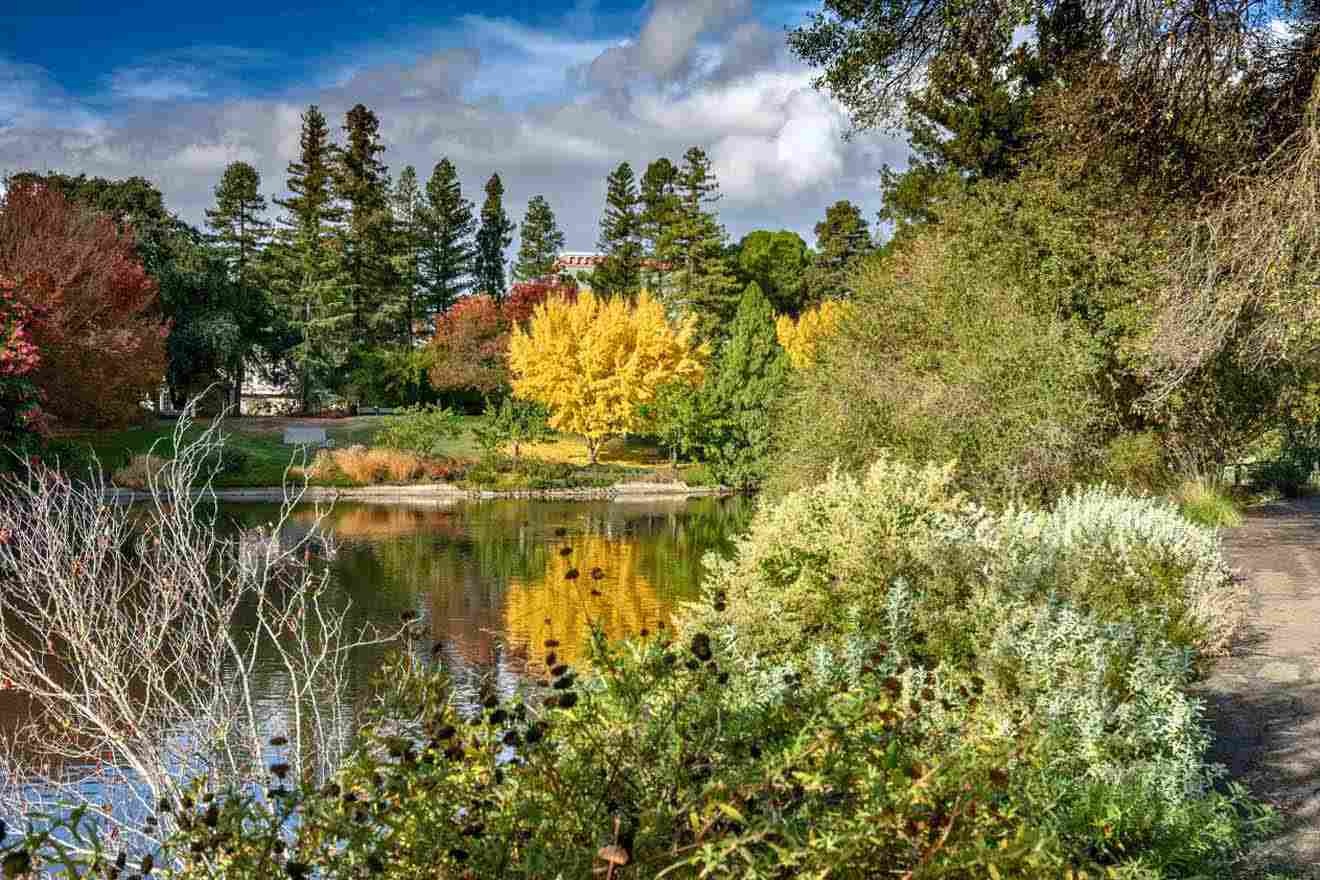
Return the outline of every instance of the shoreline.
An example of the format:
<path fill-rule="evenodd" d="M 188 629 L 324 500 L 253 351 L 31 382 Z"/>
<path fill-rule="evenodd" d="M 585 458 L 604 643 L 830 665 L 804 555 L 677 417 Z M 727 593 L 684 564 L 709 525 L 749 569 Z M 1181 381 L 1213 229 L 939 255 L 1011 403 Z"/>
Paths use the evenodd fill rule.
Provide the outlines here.
<path fill-rule="evenodd" d="M 737 493 L 726 487 L 693 487 L 686 484 L 627 482 L 605 487 L 494 490 L 465 489 L 445 484 L 421 484 L 348 487 L 289 486 L 288 493 L 301 496 L 301 502 L 348 501 L 371 503 L 411 503 L 424 502 L 443 504 L 461 501 L 517 499 L 536 500 L 597 500 L 628 501 L 725 496 Z M 211 494 L 219 501 L 236 502 L 283 502 L 286 496 L 286 489 L 281 487 L 244 487 L 194 490 L 194 495 Z M 153 495 L 148 491 L 113 487 L 106 491 L 107 500 L 117 503 L 131 503 L 150 500 Z"/>

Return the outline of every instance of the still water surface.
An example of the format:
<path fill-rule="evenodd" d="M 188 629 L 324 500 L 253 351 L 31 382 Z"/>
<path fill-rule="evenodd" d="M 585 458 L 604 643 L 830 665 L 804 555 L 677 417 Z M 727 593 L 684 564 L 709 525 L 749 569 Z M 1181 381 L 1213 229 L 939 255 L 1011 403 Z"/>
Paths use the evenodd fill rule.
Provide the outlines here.
<path fill-rule="evenodd" d="M 594 623 L 615 639 L 666 624 L 678 603 L 698 597 L 707 552 L 726 554 L 749 520 L 753 502 L 741 497 L 629 501 L 460 501 L 447 506 L 337 504 L 320 525 L 338 545 L 331 565 L 337 600 L 350 602 L 350 628 L 373 625 L 387 631 L 398 627 L 403 614 L 415 612 L 463 692 L 482 680 L 502 691 L 513 690 L 524 676 L 535 673 L 545 639 L 559 640 L 561 662 L 574 662 Z M 353 658 L 349 702 L 359 707 L 371 697 L 373 672 L 380 668 L 383 648 L 360 649 Z M 227 503 L 221 513 L 236 528 L 246 530 L 277 518 L 276 507 Z M 317 513 L 311 508 L 296 511 L 287 529 L 301 531 L 313 526 Z"/>

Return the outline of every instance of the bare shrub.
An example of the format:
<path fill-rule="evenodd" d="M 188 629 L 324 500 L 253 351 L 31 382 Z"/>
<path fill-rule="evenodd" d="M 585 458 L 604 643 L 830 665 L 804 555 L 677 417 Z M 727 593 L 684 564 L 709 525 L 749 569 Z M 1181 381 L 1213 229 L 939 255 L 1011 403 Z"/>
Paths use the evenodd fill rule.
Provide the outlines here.
<path fill-rule="evenodd" d="M 140 843 L 170 834 L 173 820 L 162 812 L 156 825 L 142 823 L 163 798 L 175 803 L 194 779 L 216 787 L 263 779 L 265 753 L 273 736 L 287 737 L 292 777 L 310 781 L 327 775 L 348 746 L 352 728 L 343 708 L 347 654 L 369 638 L 368 633 L 347 633 L 345 603 L 331 600 L 325 559 L 334 549 L 319 533 L 320 514 L 311 528 L 282 530 L 303 490 L 289 486 L 277 521 L 232 538 L 220 529 L 211 486 L 221 442 L 218 419 L 193 441 L 183 440 L 192 423 L 190 409 L 174 429 L 172 459 L 144 470 L 151 501 L 134 507 L 109 503 L 103 475 L 78 483 L 38 464 L 0 484 L 0 666 L 9 686 L 31 709 L 7 735 L 0 772 L 0 815 L 16 828 L 25 816 L 114 802 L 101 821 Z"/>
<path fill-rule="evenodd" d="M 1249 371 L 1311 363 L 1320 349 L 1320 302 L 1313 293 L 1320 280 L 1320 121 L 1317 117 L 1317 97 L 1313 92 L 1304 125 L 1267 158 L 1225 186 L 1226 197 L 1188 228 L 1173 256 L 1164 301 L 1153 338 L 1153 370 L 1159 398 L 1179 392 L 1223 355 Z"/>

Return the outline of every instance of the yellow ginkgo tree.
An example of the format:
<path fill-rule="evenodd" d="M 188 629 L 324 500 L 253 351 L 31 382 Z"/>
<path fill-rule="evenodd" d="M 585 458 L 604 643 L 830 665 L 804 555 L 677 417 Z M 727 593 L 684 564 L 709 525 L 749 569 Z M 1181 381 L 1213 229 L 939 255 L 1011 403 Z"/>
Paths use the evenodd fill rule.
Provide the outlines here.
<path fill-rule="evenodd" d="M 702 380 L 709 347 L 695 344 L 695 320 L 690 318 L 676 326 L 667 319 L 663 306 L 644 291 L 633 304 L 622 298 L 603 299 L 584 292 L 573 301 L 552 299 L 537 307 L 526 329 L 514 328 L 509 351 L 515 396 L 544 403 L 551 412 L 549 423 L 554 429 L 582 435 L 586 440 L 590 463 L 596 463 L 600 447 L 609 439 L 642 428 L 639 408 L 653 400 L 660 389 L 679 382 L 696 387 Z"/>
<path fill-rule="evenodd" d="M 836 329 L 848 315 L 849 304 L 834 300 L 826 300 L 818 306 L 803 313 L 796 322 L 789 316 L 779 316 L 776 327 L 778 341 L 787 353 L 794 368 L 804 369 L 813 363 L 821 340 Z"/>

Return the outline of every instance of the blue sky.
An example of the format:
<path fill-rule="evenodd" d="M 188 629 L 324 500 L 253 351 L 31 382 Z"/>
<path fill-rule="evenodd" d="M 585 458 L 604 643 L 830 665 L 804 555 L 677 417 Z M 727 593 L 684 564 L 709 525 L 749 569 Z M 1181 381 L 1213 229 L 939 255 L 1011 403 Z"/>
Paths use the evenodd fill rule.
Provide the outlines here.
<path fill-rule="evenodd" d="M 645 3 L 594 0 L 489 3 L 323 2 L 230 2 L 220 14 L 210 4 L 151 1 L 122 6 L 56 1 L 6 15 L 0 34 L 0 172 L 31 169 L 152 178 L 183 217 L 198 223 L 225 163 L 240 159 L 256 165 L 269 195 L 282 193 L 284 168 L 296 148 L 298 113 L 315 101 L 335 123 L 359 100 L 378 113 L 392 171 L 414 163 L 423 179 L 442 155 L 456 161 L 470 198 L 493 170 L 502 174 L 515 217 L 533 194 L 546 194 L 564 226 L 570 249 L 592 248 L 606 172 L 623 160 L 639 168 L 658 155 L 678 156 L 693 143 L 711 152 L 723 187 L 722 217 L 735 236 L 760 227 L 796 229 L 807 237 L 829 202 L 850 197 L 871 214 L 878 208 L 876 172 L 882 163 L 902 164 L 906 150 L 893 138 L 873 134 L 845 141 L 846 116 L 836 104 L 810 87 L 811 74 L 786 51 L 783 32 L 814 7 L 800 0 L 649 0 Z"/>

